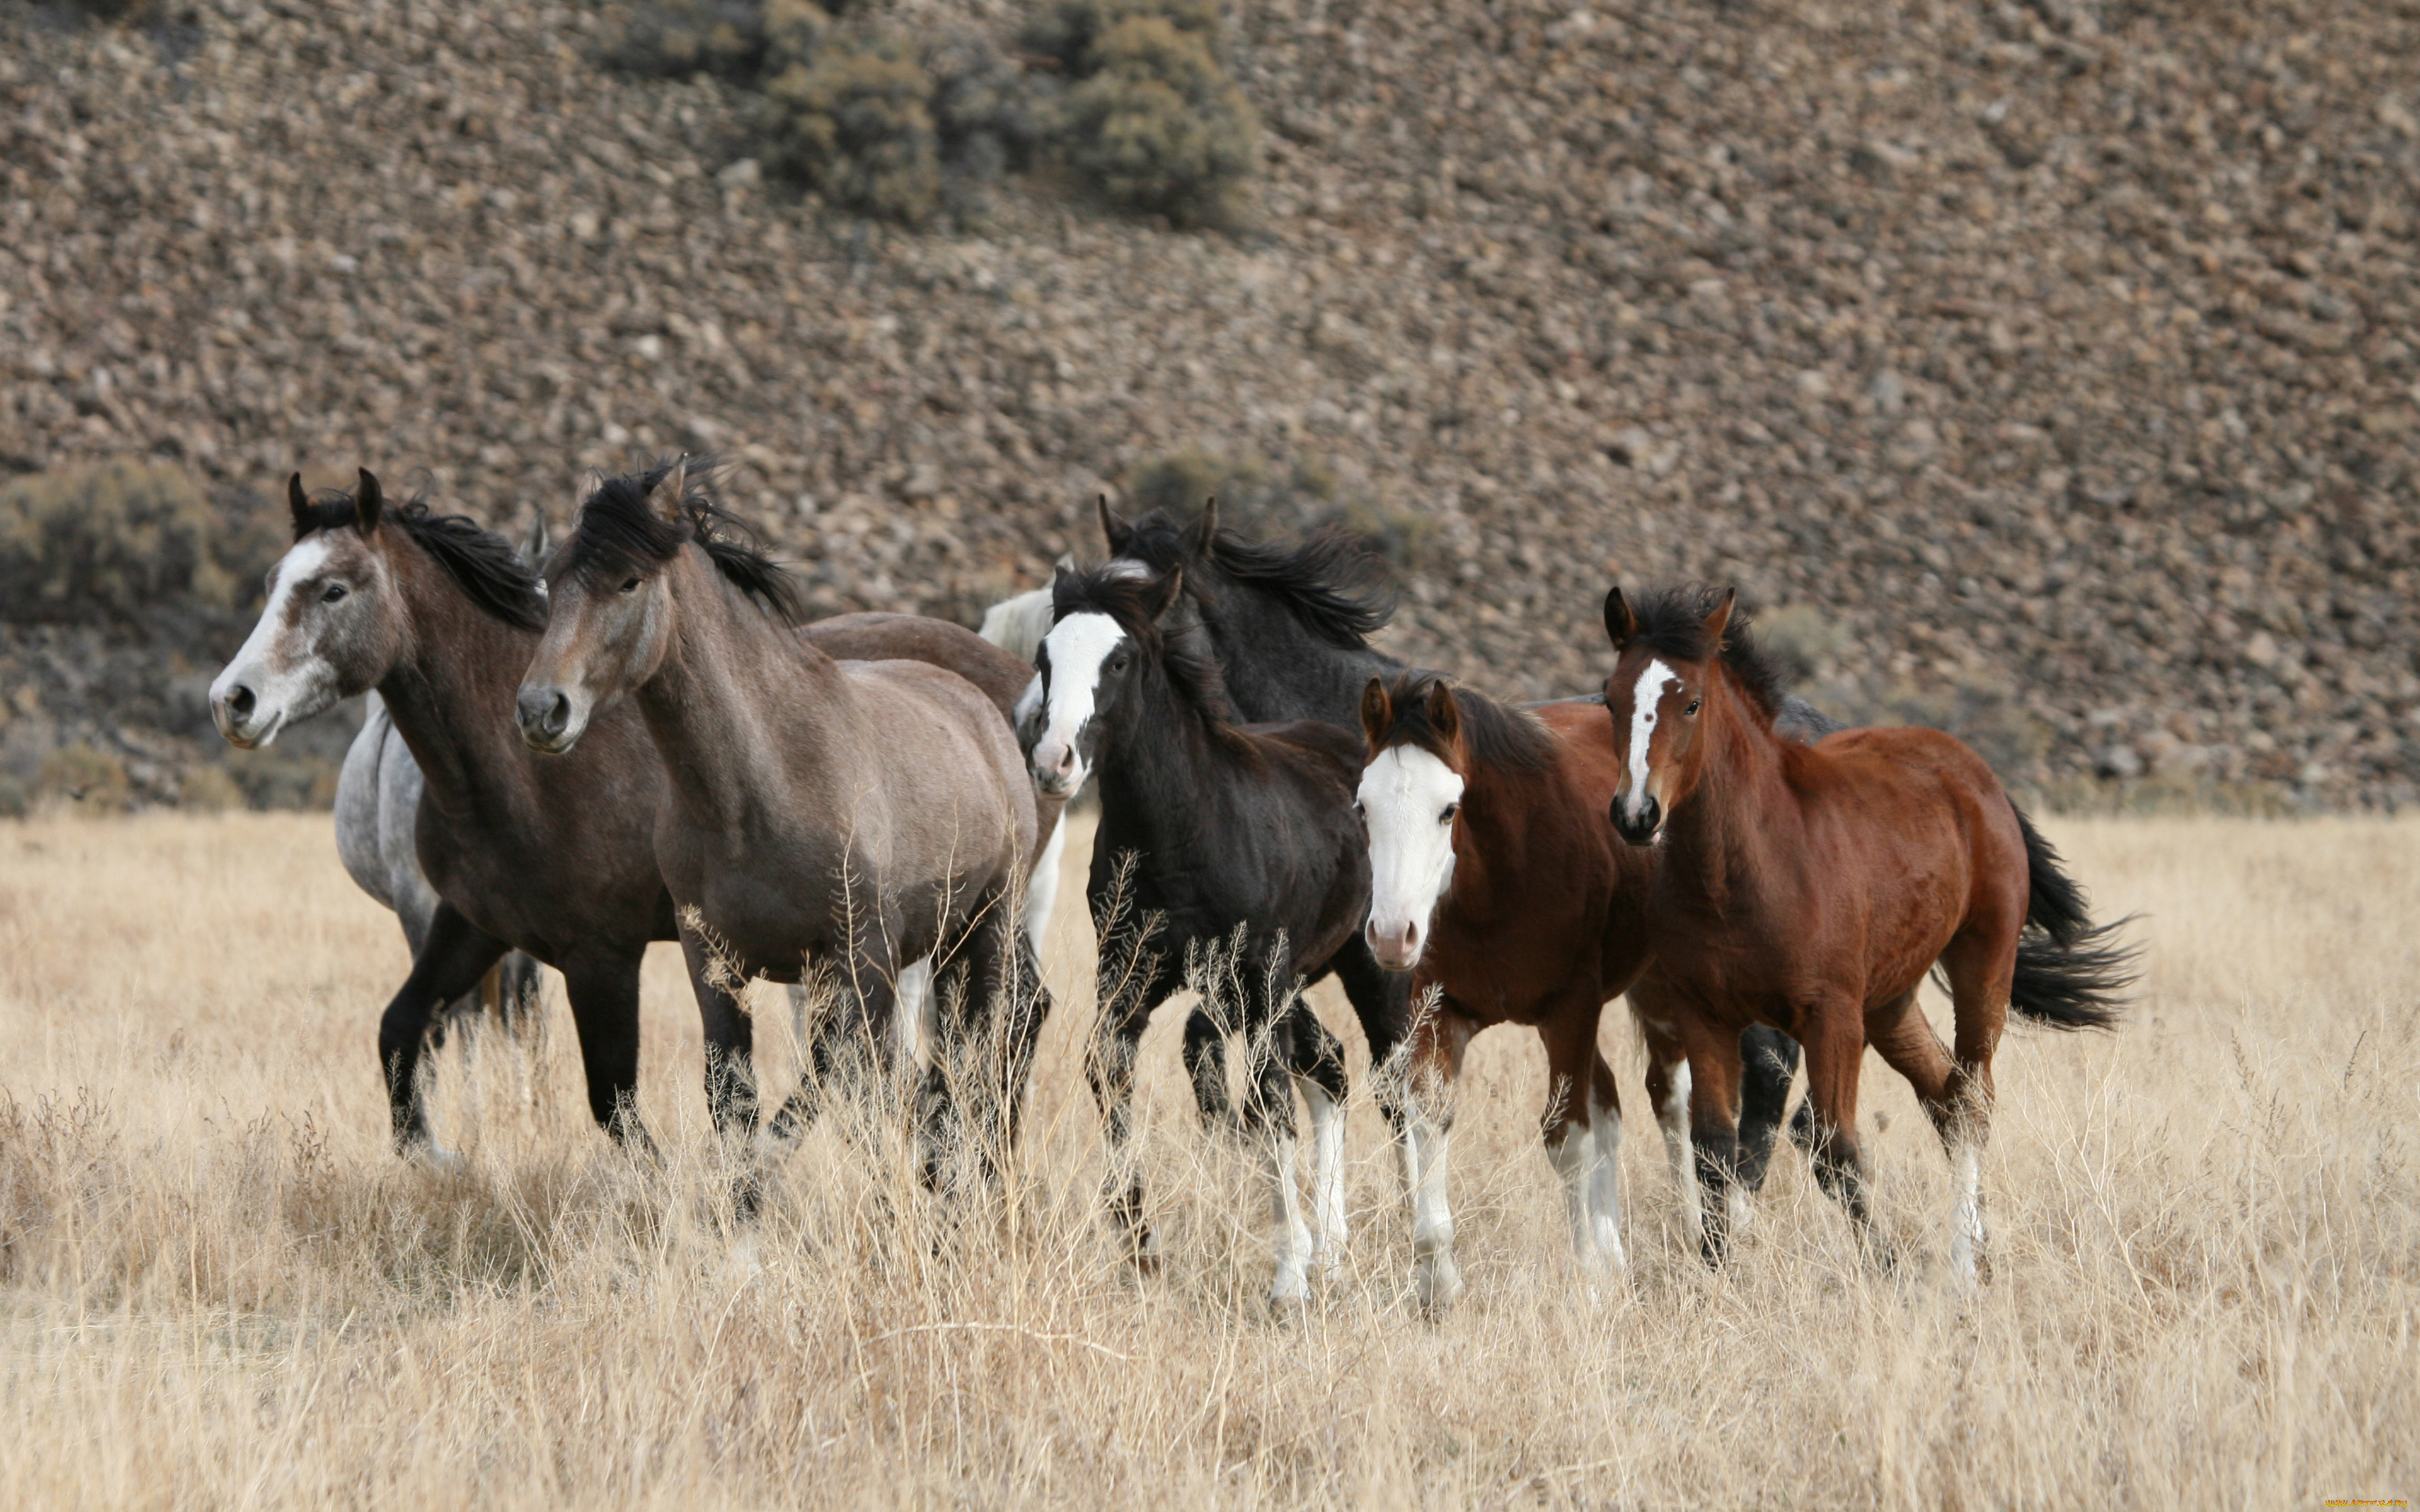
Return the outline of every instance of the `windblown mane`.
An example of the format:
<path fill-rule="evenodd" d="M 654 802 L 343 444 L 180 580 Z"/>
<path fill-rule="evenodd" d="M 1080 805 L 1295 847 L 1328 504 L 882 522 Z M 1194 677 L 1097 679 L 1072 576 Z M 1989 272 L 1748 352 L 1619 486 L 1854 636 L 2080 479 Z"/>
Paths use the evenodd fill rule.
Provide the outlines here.
<path fill-rule="evenodd" d="M 794 581 L 763 549 L 758 531 L 713 501 L 716 464 L 710 459 L 690 459 L 678 524 L 663 521 L 649 504 L 649 497 L 676 463 L 664 459 L 644 471 L 606 480 L 587 501 L 551 570 L 557 575 L 577 575 L 591 582 L 612 581 L 670 562 L 684 544 L 698 544 L 723 578 L 783 623 L 796 624 L 801 611 Z"/>
<path fill-rule="evenodd" d="M 1716 649 L 1706 645 L 1703 624 L 1721 603 L 1725 590 L 1704 586 L 1651 589 L 1625 599 L 1639 627 L 1635 640 L 1658 655 L 1687 661 L 1705 662 Z M 1769 717 L 1780 714 L 1788 691 L 1788 679 L 1776 660 L 1755 643 L 1750 614 L 1744 606 L 1734 604 L 1719 651 L 1722 663 L 1733 683 Z"/>
<path fill-rule="evenodd" d="M 1283 604 L 1318 639 L 1342 649 L 1365 649 L 1368 636 L 1388 623 L 1395 604 L 1380 579 L 1384 561 L 1369 539 L 1334 526 L 1313 531 L 1295 544 L 1253 541 L 1227 529 L 1218 530 L 1207 553 L 1210 563 L 1233 580 L 1261 589 Z M 1121 555 L 1143 562 L 1160 574 L 1187 564 L 1187 529 L 1156 509 L 1136 521 Z M 1187 587 L 1200 596 L 1209 596 L 1212 588 L 1194 574 L 1187 578 Z"/>
<path fill-rule="evenodd" d="M 1238 717 L 1228 694 L 1223 675 L 1199 620 L 1188 616 L 1182 625 L 1163 627 L 1152 616 L 1155 583 L 1113 563 L 1063 571 L 1054 582 L 1052 603 L 1054 621 L 1080 611 L 1106 613 L 1164 669 L 1177 694 L 1205 716 L 1214 735 L 1240 738 Z"/>
<path fill-rule="evenodd" d="M 1559 751 L 1554 738 L 1542 722 L 1528 711 L 1501 704 L 1439 672 L 1415 669 L 1393 677 L 1387 686 L 1392 720 L 1377 745 L 1380 749 L 1412 743 L 1441 756 L 1448 754 L 1448 744 L 1429 717 L 1430 688 L 1441 683 L 1452 688 L 1465 748 L 1472 758 L 1490 766 L 1538 771 L 1553 764 Z"/>
<path fill-rule="evenodd" d="M 381 509 L 380 523 L 394 525 L 432 556 L 480 609 L 520 628 L 543 632 L 547 622 L 546 605 L 533 570 L 520 560 L 508 541 L 462 515 L 434 515 L 421 493 L 399 504 Z M 354 528 L 358 502 L 353 492 L 325 488 L 313 497 L 308 525 L 297 534 Z"/>

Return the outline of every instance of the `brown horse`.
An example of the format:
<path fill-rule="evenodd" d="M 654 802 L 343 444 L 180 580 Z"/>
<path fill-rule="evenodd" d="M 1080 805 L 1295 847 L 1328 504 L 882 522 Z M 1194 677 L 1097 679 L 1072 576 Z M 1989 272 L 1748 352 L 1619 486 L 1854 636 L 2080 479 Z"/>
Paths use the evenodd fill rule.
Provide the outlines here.
<path fill-rule="evenodd" d="M 1468 1041 L 1482 1028 L 1508 1022 L 1534 1026 L 1547 1050 L 1551 1084 L 1543 1127 L 1549 1157 L 1564 1182 L 1571 1242 L 1584 1273 L 1625 1264 L 1620 1227 L 1620 1096 L 1596 1045 L 1602 1005 L 1630 989 L 1652 961 L 1651 933 L 1634 903 L 1654 869 L 1651 856 L 1617 845 L 1599 822 L 1621 771 L 1601 713 L 1592 702 L 1509 709 L 1430 671 L 1371 679 L 1360 704 L 1369 759 L 1357 792 L 1371 847 L 1373 887 L 1366 934 L 1382 966 L 1414 970 L 1406 1144 L 1415 1201 L 1416 1288 L 1424 1307 L 1443 1307 L 1460 1292 L 1445 1175 L 1453 1088 Z M 1682 1104 L 1688 1080 L 1681 1041 L 1649 1026 L 1651 1093 L 1686 1201 L 1693 1193 Z"/>
<path fill-rule="evenodd" d="M 673 908 L 657 866 L 653 836 L 665 785 L 662 767 L 633 709 L 603 715 L 571 758 L 535 757 L 514 729 L 514 692 L 547 623 L 546 598 L 508 542 L 461 517 L 437 515 L 419 500 L 389 506 L 376 476 L 363 470 L 357 492 L 305 497 L 298 476 L 287 486 L 296 544 L 271 571 L 268 602 L 256 627 L 211 687 L 212 716 L 227 741 L 251 749 L 344 699 L 376 687 L 426 779 L 415 825 L 416 857 L 439 899 L 409 977 L 384 1011 L 379 1045 L 397 1145 L 438 1154 L 422 1103 L 420 1069 L 437 1011 L 472 988 L 508 948 L 521 949 L 563 972 L 596 1119 L 618 1139 L 647 1142 L 636 1112 L 640 962 L 650 939 L 674 939 Z M 963 629 L 902 616 L 849 615 L 812 625 L 799 632 L 840 656 L 923 656 L 983 684 L 1002 726 L 1032 669 Z"/>
<path fill-rule="evenodd" d="M 926 1098 L 928 1174 L 936 1172 L 956 1101 L 949 1082 L 978 1104 L 974 1133 L 987 1160 L 1002 1149 L 1047 1000 L 1014 903 L 1039 841 L 1035 795 L 1014 735 L 984 691 L 955 673 L 914 660 L 837 661 L 793 632 L 790 583 L 709 497 L 684 459 L 592 487 L 570 535 L 549 567 L 550 621 L 517 697 L 522 738 L 537 752 L 573 752 L 595 718 L 627 701 L 640 713 L 669 781 L 653 837 L 711 1045 L 744 1044 L 747 1017 L 731 992 L 738 978 L 798 981 L 828 964 L 839 983 L 840 1018 L 813 1042 L 814 1070 L 775 1122 L 779 1133 L 810 1117 L 846 1054 L 889 1037 L 901 969 L 932 955 L 941 1020 Z M 717 1124 L 733 1132 L 755 1125 L 756 1094 L 742 1064 L 717 1054 L 709 1070 Z"/>
<path fill-rule="evenodd" d="M 1642 1014 L 1670 1023 L 1685 1041 L 1691 1064 L 1693 1140 L 1707 1200 L 1706 1257 L 1719 1259 L 1737 1211 L 1729 1201 L 1738 1119 L 1739 1030 L 1753 1022 L 1782 1028 L 1804 1045 L 1815 1120 L 1813 1162 L 1821 1182 L 1849 1211 L 1870 1253 L 1889 1260 L 1870 1220 L 1868 1168 L 1855 1134 L 1857 1075 L 1868 1044 L 1910 1081 L 1951 1159 L 1957 1180 L 1951 1266 L 1962 1284 L 1974 1280 L 1985 1247 L 1978 1170 L 1993 1099 L 1992 1061 L 2009 1011 L 2063 1030 L 2112 1026 L 2130 976 L 2131 953 L 2088 921 L 2084 897 L 1976 752 L 1944 733 L 1923 729 L 1862 729 L 1800 747 L 1773 733 L 1779 681 L 1754 646 L 1730 592 L 1678 591 L 1627 599 L 1617 586 L 1605 600 L 1605 622 L 1618 658 L 1605 690 L 1621 775 L 1609 817 L 1624 841 L 1662 852 L 1642 905 L 1657 938 L 1658 972 L 1633 996 Z M 1953 997 L 1955 1046 L 1946 1051 L 1916 1003 L 1918 985 L 1937 964 Z"/>

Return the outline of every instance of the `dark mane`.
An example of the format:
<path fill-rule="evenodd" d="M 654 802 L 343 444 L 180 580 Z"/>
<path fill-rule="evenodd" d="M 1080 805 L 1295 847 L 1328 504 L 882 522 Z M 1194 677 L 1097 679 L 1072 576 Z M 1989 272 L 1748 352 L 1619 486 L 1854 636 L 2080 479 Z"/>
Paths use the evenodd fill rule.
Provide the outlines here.
<path fill-rule="evenodd" d="M 1342 649 L 1365 649 L 1368 636 L 1386 625 L 1395 608 L 1392 596 L 1380 580 L 1384 560 L 1368 538 L 1329 526 L 1311 532 L 1295 544 L 1252 541 L 1228 529 L 1218 530 L 1208 550 L 1210 563 L 1232 579 L 1261 589 L 1285 605 L 1317 639 Z M 1187 564 L 1187 530 L 1156 509 L 1136 521 L 1123 554 L 1163 573 Z M 1212 591 L 1196 577 L 1187 578 L 1187 588 L 1204 597 Z"/>
<path fill-rule="evenodd" d="M 1624 598 L 1639 626 L 1634 641 L 1657 655 L 1697 663 L 1709 660 L 1716 648 L 1706 645 L 1702 623 L 1718 608 L 1727 590 L 1699 585 L 1648 590 Z M 1744 605 L 1734 605 L 1720 649 L 1720 659 L 1731 681 L 1768 717 L 1778 715 L 1788 693 L 1788 679 L 1776 660 L 1755 643 L 1750 613 Z"/>
<path fill-rule="evenodd" d="M 553 576 L 578 576 L 588 581 L 610 581 L 637 573 L 646 574 L 673 559 L 684 544 L 697 543 L 723 578 L 783 623 L 796 623 L 801 613 L 796 588 L 786 572 L 764 551 L 758 531 L 713 501 L 716 465 L 709 459 L 690 458 L 687 469 L 679 524 L 665 522 L 648 503 L 649 496 L 677 463 L 663 459 L 644 471 L 607 479 L 583 505 L 571 534 L 550 567 Z"/>
<path fill-rule="evenodd" d="M 1053 620 L 1085 611 L 1106 613 L 1165 670 L 1177 693 L 1204 716 L 1215 734 L 1234 734 L 1240 722 L 1228 695 L 1224 677 L 1199 620 L 1188 615 L 1181 625 L 1164 626 L 1153 619 L 1156 583 L 1112 564 L 1062 570 L 1053 584 Z"/>
<path fill-rule="evenodd" d="M 462 515 L 434 515 L 422 495 L 415 495 L 402 504 L 386 506 L 380 513 L 380 524 L 396 526 L 434 558 L 480 609 L 520 628 L 543 632 L 547 622 L 546 606 L 533 570 L 518 557 L 510 542 Z M 341 489 L 325 489 L 313 496 L 307 532 L 354 528 L 358 517 L 355 494 Z"/>
<path fill-rule="evenodd" d="M 1529 712 L 1501 704 L 1439 672 L 1414 669 L 1388 681 L 1391 723 L 1377 744 L 1380 749 L 1411 743 L 1443 756 L 1448 745 L 1430 718 L 1428 702 L 1431 687 L 1442 684 L 1452 689 L 1465 748 L 1474 760 L 1492 766 L 1522 770 L 1540 770 L 1553 765 L 1558 754 L 1558 744 L 1544 725 Z"/>

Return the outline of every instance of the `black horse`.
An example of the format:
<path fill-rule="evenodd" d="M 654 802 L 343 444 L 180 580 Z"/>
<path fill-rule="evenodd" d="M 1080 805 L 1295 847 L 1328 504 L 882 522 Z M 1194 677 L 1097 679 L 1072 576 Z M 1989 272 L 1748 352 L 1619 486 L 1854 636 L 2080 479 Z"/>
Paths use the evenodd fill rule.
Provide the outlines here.
<path fill-rule="evenodd" d="M 1187 606 L 1203 628 L 1239 717 L 1261 721 L 1315 719 L 1356 730 L 1362 693 L 1373 675 L 1390 682 L 1409 669 L 1368 642 L 1391 616 L 1383 560 L 1365 539 L 1339 531 L 1315 532 L 1295 544 L 1253 541 L 1218 526 L 1215 499 L 1187 525 L 1156 509 L 1131 522 L 1117 516 L 1103 499 L 1098 513 L 1113 564 L 1157 578 L 1181 577 Z M 1739 1178 L 1753 1190 L 1760 1188 L 1787 1110 L 1788 1091 L 1802 1053 L 1796 1041 L 1779 1031 L 1758 1026 L 1744 1032 Z M 1217 1025 L 1199 1013 L 1187 1024 L 1185 1057 L 1205 1112 L 1224 1102 L 1226 1074 Z M 1793 695 L 1786 698 L 1775 729 L 1809 744 L 1845 727 Z M 1390 1015 L 1362 1015 L 1373 1065 L 1383 1063 L 1407 1028 L 1407 1011 L 1401 1005 Z M 1383 1077 L 1375 1092 L 1382 1107 L 1400 1132 L 1400 1111 L 1391 1088 Z M 1399 1006 L 1408 994 L 1407 975 L 1393 983 Z M 1601 691 L 1579 701 L 1603 703 Z M 1803 1104 L 1798 1123 L 1809 1127 Z"/>
<path fill-rule="evenodd" d="M 1237 722 L 1200 625 L 1183 609 L 1182 573 L 1149 576 L 1116 566 L 1057 576 L 1053 625 L 1037 657 L 1042 681 L 1039 729 L 1030 760 L 1044 792 L 1071 792 L 1097 766 L 1101 810 L 1088 891 L 1103 943 L 1103 1000 L 1087 1066 L 1112 1147 L 1111 1203 L 1140 1259 L 1153 1254 L 1139 1177 L 1127 1159 L 1135 1050 L 1153 1010 L 1183 987 L 1196 986 L 1247 1042 L 1243 1126 L 1269 1144 L 1278 1225 L 1272 1300 L 1293 1303 L 1307 1295 L 1307 1265 L 1332 1261 L 1343 1241 L 1342 1047 L 1300 1001 L 1301 987 L 1334 972 L 1365 1017 L 1395 991 L 1361 935 L 1369 890 L 1367 840 L 1352 800 L 1363 756 L 1358 734 L 1322 721 L 1248 725 Z M 1289 1071 L 1311 1107 L 1317 1244 L 1300 1214 L 1293 1177 L 1295 1131 Z"/>

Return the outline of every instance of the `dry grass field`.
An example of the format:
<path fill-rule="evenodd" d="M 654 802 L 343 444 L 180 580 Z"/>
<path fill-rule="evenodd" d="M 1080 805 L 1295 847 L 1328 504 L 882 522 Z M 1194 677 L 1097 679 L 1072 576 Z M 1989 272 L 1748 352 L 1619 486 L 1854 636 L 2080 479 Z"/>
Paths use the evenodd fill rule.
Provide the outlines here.
<path fill-rule="evenodd" d="M 713 1223 L 721 1174 L 703 1119 L 698 1024 L 671 948 L 649 958 L 644 1112 L 667 1148 L 660 1170 L 625 1161 L 589 1125 L 558 985 L 526 1102 L 513 1047 L 495 1038 L 440 1060 L 441 1134 L 470 1155 L 458 1173 L 402 1165 L 386 1149 L 373 1025 L 406 962 L 396 926 L 341 873 L 324 816 L 165 816 L 0 825 L 0 1506 L 32 1506 L 1213 1504 L 2291 1507 L 2420 1491 L 2420 825 L 2379 822 L 2069 821 L 2051 826 L 2104 913 L 2142 910 L 2149 975 L 2131 1024 L 2105 1039 L 2012 1034 L 1986 1173 L 1998 1278 L 1963 1308 L 1943 1274 L 1948 1172 L 1902 1085 L 1869 1057 L 1866 1098 L 1883 1214 L 1913 1258 L 1888 1278 L 1860 1269 L 1845 1222 L 1786 1153 L 1737 1262 L 1713 1276 L 1677 1242 L 1671 1189 L 1639 1087 L 1636 1033 L 1617 1011 L 1604 1032 L 1633 1109 L 1624 1153 L 1631 1274 L 1592 1296 L 1563 1263 L 1559 1199 L 1535 1135 L 1544 1057 L 1516 1029 L 1478 1041 L 1454 1153 L 1466 1304 L 1438 1324 L 1407 1306 L 1408 1229 L 1374 1110 L 1356 1100 L 1348 1262 L 1301 1317 L 1266 1311 L 1264 1206 L 1249 1161 L 1193 1128 L 1168 1010 L 1145 1046 L 1145 1164 L 1168 1265 L 1148 1282 L 1126 1273 L 1095 1213 L 1102 1149 L 1077 1057 L 1088 1020 L 1089 946 L 1074 858 L 1051 970 L 1062 1002 L 1045 1043 L 1012 1202 L 952 1223 L 918 1197 L 897 1144 L 824 1130 L 783 1162 L 758 1237 L 737 1244 Z M 1342 1000 L 1320 1008 L 1359 1051 Z"/>

